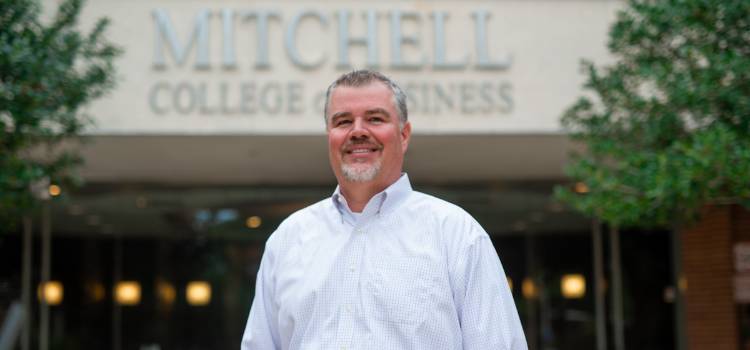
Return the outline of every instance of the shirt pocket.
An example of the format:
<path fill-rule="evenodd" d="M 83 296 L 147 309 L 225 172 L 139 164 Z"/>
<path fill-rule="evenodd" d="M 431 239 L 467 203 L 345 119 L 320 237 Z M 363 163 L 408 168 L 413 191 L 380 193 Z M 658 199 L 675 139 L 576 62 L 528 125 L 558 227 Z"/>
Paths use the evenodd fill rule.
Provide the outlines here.
<path fill-rule="evenodd" d="M 373 262 L 370 277 L 366 284 L 370 295 L 369 314 L 381 321 L 400 324 L 415 324 L 423 321 L 430 305 L 429 298 L 433 271 L 430 267 L 430 263 L 428 259 L 416 257 L 399 258 L 384 257 Z"/>

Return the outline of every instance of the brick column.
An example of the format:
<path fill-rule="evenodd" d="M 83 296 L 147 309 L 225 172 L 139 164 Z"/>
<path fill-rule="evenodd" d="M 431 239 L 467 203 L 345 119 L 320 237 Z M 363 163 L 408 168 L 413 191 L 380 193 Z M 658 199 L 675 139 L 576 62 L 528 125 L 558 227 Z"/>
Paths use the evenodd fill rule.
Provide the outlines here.
<path fill-rule="evenodd" d="M 685 313 L 687 344 L 689 350 L 735 350 L 739 349 L 738 319 L 734 300 L 733 281 L 734 271 L 732 246 L 739 232 L 735 232 L 737 208 L 733 206 L 716 206 L 706 208 L 699 222 L 682 232 L 682 262 L 683 274 L 687 282 L 685 297 Z"/>

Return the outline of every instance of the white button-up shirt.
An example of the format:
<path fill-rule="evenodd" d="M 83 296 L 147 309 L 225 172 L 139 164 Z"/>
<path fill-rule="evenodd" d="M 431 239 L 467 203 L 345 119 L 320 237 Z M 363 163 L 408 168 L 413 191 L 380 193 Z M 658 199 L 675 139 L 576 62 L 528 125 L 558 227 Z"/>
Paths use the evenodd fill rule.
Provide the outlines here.
<path fill-rule="evenodd" d="M 352 213 L 337 188 L 332 197 L 298 211 L 285 220 L 268 240 L 257 277 L 256 292 L 241 345 L 242 350 L 292 349 L 317 350 L 341 349 L 414 350 L 460 349 L 523 350 L 528 348 L 503 268 L 488 235 L 472 217 L 459 207 L 431 196 L 413 191 L 405 173 L 397 182 L 372 198 L 361 213 Z"/>

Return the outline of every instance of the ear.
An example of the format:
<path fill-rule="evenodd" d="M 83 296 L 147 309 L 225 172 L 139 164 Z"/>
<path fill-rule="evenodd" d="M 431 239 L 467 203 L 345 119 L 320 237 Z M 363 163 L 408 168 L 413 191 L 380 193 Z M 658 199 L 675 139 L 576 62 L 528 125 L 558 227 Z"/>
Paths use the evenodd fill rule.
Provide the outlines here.
<path fill-rule="evenodd" d="M 406 153 L 409 144 L 411 133 L 411 126 L 410 122 L 407 121 L 401 129 L 400 133 L 401 137 L 402 153 Z"/>

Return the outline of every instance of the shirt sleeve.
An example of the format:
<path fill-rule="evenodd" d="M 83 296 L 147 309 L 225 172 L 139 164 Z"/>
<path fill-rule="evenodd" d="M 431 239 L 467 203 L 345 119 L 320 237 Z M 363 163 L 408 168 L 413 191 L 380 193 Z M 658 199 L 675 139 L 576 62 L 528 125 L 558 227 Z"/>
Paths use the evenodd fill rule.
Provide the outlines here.
<path fill-rule="evenodd" d="M 263 255 L 257 276 L 256 283 L 255 294 L 241 344 L 241 350 L 275 350 L 280 349 L 279 337 L 276 320 L 278 311 L 273 300 L 273 275 L 272 271 L 273 259 L 273 254 L 268 244 Z"/>
<path fill-rule="evenodd" d="M 524 334 L 511 292 L 506 279 L 504 270 L 488 235 L 480 228 L 474 228 L 482 231 L 465 249 L 459 257 L 455 272 L 456 278 L 454 297 L 461 327 L 463 346 L 463 350 L 528 350 Z"/>

